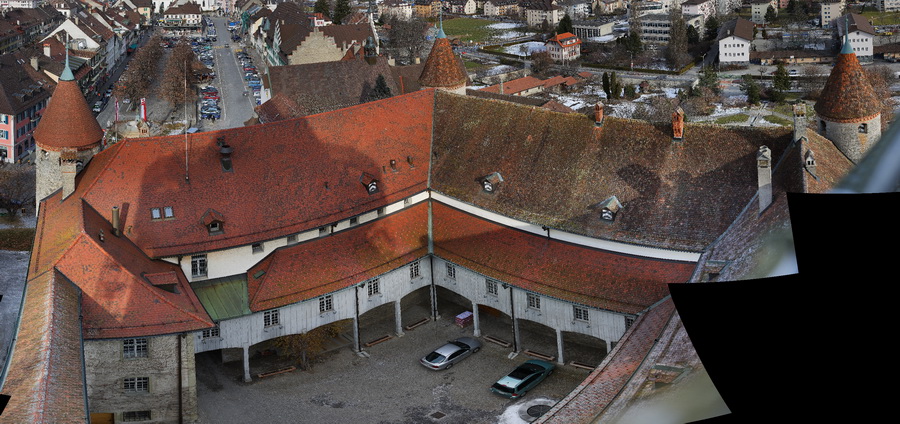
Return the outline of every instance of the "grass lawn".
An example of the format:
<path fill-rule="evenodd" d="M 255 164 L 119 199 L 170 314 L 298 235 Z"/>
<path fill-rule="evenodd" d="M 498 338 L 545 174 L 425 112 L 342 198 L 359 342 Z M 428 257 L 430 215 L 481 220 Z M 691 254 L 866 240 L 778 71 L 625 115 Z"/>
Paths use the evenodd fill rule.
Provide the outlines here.
<path fill-rule="evenodd" d="M 32 249 L 32 245 L 35 233 L 35 229 L 31 228 L 7 228 L 5 229 L 0 229 L 0 250 L 29 251 Z"/>
<path fill-rule="evenodd" d="M 874 24 L 875 26 L 888 25 L 896 25 L 900 24 L 900 12 L 881 12 L 873 10 L 867 10 L 861 14 Z"/>
<path fill-rule="evenodd" d="M 452 19 L 445 19 L 443 22 L 443 28 L 448 38 L 458 38 L 466 42 L 472 42 L 483 43 L 489 41 L 492 35 L 501 33 L 513 30 L 507 29 L 498 29 L 488 28 L 489 25 L 496 24 L 496 21 L 472 18 L 456 18 Z"/>
<path fill-rule="evenodd" d="M 793 121 L 783 118 L 779 116 L 772 115 L 768 115 L 763 117 L 763 119 L 771 123 L 772 123 L 783 126 L 789 126 L 793 125 Z"/>
<path fill-rule="evenodd" d="M 787 116 L 793 116 L 793 104 L 787 102 L 782 104 L 776 104 L 772 109 L 775 111 Z M 809 112 L 809 110 L 806 111 Z"/>
<path fill-rule="evenodd" d="M 730 115 L 718 118 L 714 121 L 718 124 L 730 124 L 746 122 L 750 117 L 746 114 L 736 114 L 734 115 Z"/>

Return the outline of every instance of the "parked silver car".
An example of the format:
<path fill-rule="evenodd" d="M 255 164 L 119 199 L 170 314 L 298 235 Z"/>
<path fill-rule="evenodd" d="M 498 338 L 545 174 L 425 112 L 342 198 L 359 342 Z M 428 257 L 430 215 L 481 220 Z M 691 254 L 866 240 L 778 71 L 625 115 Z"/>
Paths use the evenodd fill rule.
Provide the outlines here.
<path fill-rule="evenodd" d="M 481 342 L 471 337 L 461 337 L 442 346 L 420 359 L 420 363 L 424 366 L 430 369 L 437 370 L 449 369 L 456 363 L 474 353 L 480 350 Z"/>

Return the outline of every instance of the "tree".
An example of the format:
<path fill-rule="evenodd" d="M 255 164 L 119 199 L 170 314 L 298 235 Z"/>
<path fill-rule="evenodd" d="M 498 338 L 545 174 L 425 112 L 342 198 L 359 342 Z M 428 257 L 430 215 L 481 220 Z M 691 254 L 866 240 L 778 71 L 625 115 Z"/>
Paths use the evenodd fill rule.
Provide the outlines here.
<path fill-rule="evenodd" d="M 272 341 L 279 354 L 292 358 L 296 360 L 301 369 L 310 369 L 312 361 L 316 359 L 324 350 L 326 341 L 338 336 L 343 330 L 343 325 L 339 322 L 325 325 L 316 328 L 306 333 L 283 336 Z"/>
<path fill-rule="evenodd" d="M 560 20 L 557 27 L 557 32 L 560 34 L 567 33 L 571 33 L 574 31 L 573 27 L 572 20 L 567 12 Z"/>
<path fill-rule="evenodd" d="M 611 90 L 610 79 L 608 72 L 604 72 L 602 76 L 602 88 L 606 95 L 607 99 L 611 99 L 612 98 L 611 94 Z"/>
<path fill-rule="evenodd" d="M 770 5 L 767 9 L 764 19 L 767 24 L 774 22 L 777 17 L 777 14 L 774 8 Z"/>
<path fill-rule="evenodd" d="M 12 164 L 0 162 L 0 209 L 5 209 L 8 213 L 8 218 L 15 218 L 20 210 L 26 205 L 33 205 L 36 193 L 35 170 L 34 166 L 25 164 Z"/>
<path fill-rule="evenodd" d="M 616 39 L 616 43 L 622 45 L 627 52 L 633 55 L 637 55 L 643 51 L 643 44 L 640 38 L 640 36 L 636 31 L 632 30 L 626 37 L 621 37 Z"/>
<path fill-rule="evenodd" d="M 369 96 L 370 101 L 382 99 L 392 97 L 391 91 L 383 75 L 379 74 L 376 80 L 375 85 L 371 92 Z"/>
<path fill-rule="evenodd" d="M 542 76 L 550 72 L 553 68 L 554 62 L 550 55 L 548 51 L 540 51 L 532 53 L 530 58 L 531 62 L 531 68 L 533 73 Z"/>
<path fill-rule="evenodd" d="M 704 25 L 705 32 L 704 37 L 707 40 L 712 41 L 717 39 L 719 30 L 720 24 L 718 20 L 715 16 L 710 16 L 706 21 Z"/>
<path fill-rule="evenodd" d="M 771 99 L 779 103 L 783 103 L 786 97 L 786 92 L 791 88 L 791 79 L 783 63 L 779 62 L 773 77 L 772 98 Z"/>
<path fill-rule="evenodd" d="M 621 97 L 622 89 L 622 83 L 618 78 L 616 72 L 612 72 L 609 77 L 609 81 L 611 96 L 612 99 L 618 99 Z"/>
<path fill-rule="evenodd" d="M 388 31 L 389 47 L 393 52 L 396 57 L 401 57 L 406 56 L 411 63 L 416 58 L 420 58 L 426 46 L 425 39 L 425 34 L 428 28 L 428 23 L 424 20 L 420 18 L 414 18 L 407 20 L 399 19 L 395 16 L 392 16 L 389 21 L 390 28 Z"/>
<path fill-rule="evenodd" d="M 752 76 L 753 75 L 745 74 L 742 77 L 741 90 L 746 93 L 748 97 L 747 102 L 750 104 L 759 104 L 761 99 L 761 92 L 760 87 L 758 83 Z"/>
<path fill-rule="evenodd" d="M 164 76 L 158 88 L 158 92 L 159 96 L 176 106 L 187 102 L 191 95 L 190 89 L 195 80 L 192 67 L 196 59 L 191 47 L 183 37 L 173 49 L 167 61 Z"/>
<path fill-rule="evenodd" d="M 336 24 L 340 24 L 343 20 L 345 18 L 351 14 L 352 10 L 350 5 L 349 0 L 336 0 L 332 17 L 332 21 Z"/>
<path fill-rule="evenodd" d="M 316 13 L 322 14 L 325 17 L 331 18 L 331 8 L 329 0 L 316 0 L 313 10 L 315 14 Z"/>
<path fill-rule="evenodd" d="M 719 79 L 718 74 L 712 66 L 704 66 L 700 72 L 699 78 L 698 87 L 710 89 L 716 95 L 720 94 Z"/>
<path fill-rule="evenodd" d="M 692 25 L 687 25 L 687 30 L 686 34 L 687 38 L 688 45 L 694 45 L 700 42 L 700 35 L 696 28 Z"/>
<path fill-rule="evenodd" d="M 680 8 L 672 8 L 669 16 L 671 22 L 668 45 L 666 49 L 665 56 L 667 62 L 671 68 L 678 69 L 685 65 L 689 59 L 687 52 L 688 46 L 687 31 L 687 27 L 682 14 Z"/>

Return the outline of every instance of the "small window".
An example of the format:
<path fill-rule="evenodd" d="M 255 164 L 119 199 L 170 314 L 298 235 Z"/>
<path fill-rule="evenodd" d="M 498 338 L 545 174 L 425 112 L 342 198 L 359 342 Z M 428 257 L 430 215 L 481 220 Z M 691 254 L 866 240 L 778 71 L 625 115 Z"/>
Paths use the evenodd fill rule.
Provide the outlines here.
<path fill-rule="evenodd" d="M 409 206 L 411 203 L 411 199 L 409 198 L 405 198 L 403 201 L 404 206 Z"/>
<path fill-rule="evenodd" d="M 539 310 L 541 306 L 540 297 L 536 295 L 529 293 L 527 295 L 527 307 L 533 309 Z"/>
<path fill-rule="evenodd" d="M 577 306 L 573 306 L 574 318 L 575 320 L 580 321 L 589 321 L 589 314 L 588 309 L 581 307 Z"/>
<path fill-rule="evenodd" d="M 123 413 L 123 422 L 131 422 L 146 421 L 151 420 L 151 411 L 127 411 Z"/>
<path fill-rule="evenodd" d="M 376 278 L 371 280 L 367 283 L 368 296 L 372 297 L 370 296 L 381 294 L 380 287 L 380 278 Z"/>
<path fill-rule="evenodd" d="M 223 232 L 223 226 L 221 222 L 217 221 L 212 221 L 208 226 L 208 230 L 209 234 L 213 235 L 215 234 L 219 234 Z"/>
<path fill-rule="evenodd" d="M 358 217 L 353 217 L 349 219 L 349 224 L 350 226 L 354 226 L 358 224 Z"/>
<path fill-rule="evenodd" d="M 153 220 L 157 220 L 162 219 L 162 216 L 160 208 L 151 208 L 151 217 Z"/>
<path fill-rule="evenodd" d="M 252 253 L 260 253 L 264 251 L 264 248 L 262 243 L 255 243 L 251 245 L 252 249 Z"/>
<path fill-rule="evenodd" d="M 265 311 L 264 314 L 264 326 L 267 327 L 278 325 L 280 325 L 280 321 L 279 310 L 275 310 Z"/>
<path fill-rule="evenodd" d="M 148 342 L 147 338 L 131 338 L 123 340 L 123 357 L 127 359 L 136 358 L 144 358 L 148 357 Z"/>
<path fill-rule="evenodd" d="M 204 253 L 200 255 L 194 255 L 191 257 L 192 275 L 194 278 L 207 276 L 207 257 Z"/>
<path fill-rule="evenodd" d="M 322 313 L 333 310 L 333 299 L 332 295 L 327 295 L 319 298 L 319 305 L 320 313 Z"/>
<path fill-rule="evenodd" d="M 173 218 L 174 216 L 173 208 L 169 206 L 163 208 L 164 214 L 164 218 L 169 219 L 169 218 Z"/>
<path fill-rule="evenodd" d="M 630 328 L 633 324 L 635 320 L 633 317 L 625 317 L 625 326 L 626 330 Z"/>
<path fill-rule="evenodd" d="M 381 207 L 377 209 L 377 216 L 380 217 L 384 215 L 385 215 L 385 208 L 383 207 Z"/>
<path fill-rule="evenodd" d="M 486 279 L 486 293 L 489 295 L 494 296 L 498 296 L 499 290 L 499 286 L 498 281 L 490 279 Z"/>
<path fill-rule="evenodd" d="M 202 330 L 201 337 L 202 339 L 215 338 L 221 337 L 220 336 L 220 329 L 217 325 L 216 327 L 208 329 Z"/>
<path fill-rule="evenodd" d="M 411 279 L 414 279 L 420 277 L 420 272 L 419 261 L 417 260 L 410 264 L 410 275 Z"/>
<path fill-rule="evenodd" d="M 298 237 L 295 233 L 294 235 L 289 235 L 287 238 L 287 242 L 288 244 L 292 244 L 297 243 Z"/>
<path fill-rule="evenodd" d="M 125 378 L 123 381 L 123 388 L 125 392 L 138 393 L 136 392 L 144 393 L 149 391 L 149 377 L 135 377 L 131 378 Z"/>
<path fill-rule="evenodd" d="M 865 123 L 859 125 L 858 130 L 859 133 L 866 134 L 868 129 L 867 124 Z"/>
<path fill-rule="evenodd" d="M 328 234 L 328 230 L 327 227 L 322 227 L 320 228 L 319 229 L 319 237 L 324 236 Z"/>
<path fill-rule="evenodd" d="M 447 277 L 450 279 L 456 279 L 456 274 L 455 265 L 448 262 L 447 264 L 446 262 L 446 269 Z"/>

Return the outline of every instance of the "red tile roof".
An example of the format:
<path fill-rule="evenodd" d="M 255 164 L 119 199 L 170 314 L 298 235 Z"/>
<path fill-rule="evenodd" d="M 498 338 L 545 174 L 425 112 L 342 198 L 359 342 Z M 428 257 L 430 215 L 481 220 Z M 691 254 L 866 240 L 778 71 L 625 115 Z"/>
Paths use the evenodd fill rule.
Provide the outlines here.
<path fill-rule="evenodd" d="M 816 112 L 828 121 L 845 123 L 866 121 L 881 113 L 881 101 L 877 98 L 865 72 L 862 68 L 855 53 L 840 53 L 815 106 Z"/>
<path fill-rule="evenodd" d="M 428 215 L 428 205 L 424 202 L 359 227 L 342 231 L 329 236 L 304 243 L 279 249 L 248 271 L 248 290 L 251 310 L 258 311 L 284 306 L 330 293 L 377 276 L 406 264 L 427 254 Z M 256 277 L 261 270 L 266 273 Z"/>
<path fill-rule="evenodd" d="M 437 38 L 425 63 L 419 82 L 423 87 L 446 88 L 456 88 L 464 86 L 468 78 L 461 60 L 454 55 L 449 39 L 443 38 Z"/>
<path fill-rule="evenodd" d="M 46 150 L 59 151 L 65 148 L 74 148 L 80 150 L 85 150 L 98 146 L 103 136 L 103 131 L 93 114 L 76 82 L 60 80 L 57 85 L 40 122 L 34 132 L 34 137 L 37 145 L 41 148 Z"/>
<path fill-rule="evenodd" d="M 11 397 L 0 417 L 0 423 L 49 423 L 84 422 L 87 415 L 87 402 L 82 368 L 83 360 L 79 314 L 80 306 L 79 289 L 58 271 L 50 270 L 30 279 L 26 285 L 20 322 L 8 366 L 2 393 Z"/>
<path fill-rule="evenodd" d="M 338 111 L 260 125 L 197 134 L 135 139 L 120 142 L 98 155 L 108 157 L 83 197 L 98 210 L 107 211 L 117 205 L 123 208 L 123 232 L 148 255 L 155 258 L 228 248 L 286 236 L 323 225 L 395 202 L 426 189 L 432 125 L 433 90 L 429 90 L 367 103 Z M 200 220 L 210 208 L 220 213 L 224 222 L 223 234 L 211 235 Z M 217 145 L 219 136 L 232 147 L 233 172 L 223 172 Z M 369 195 L 360 180 L 364 173 L 379 179 L 380 191 Z M 174 219 L 151 220 L 150 208 L 173 207 Z M 396 173 L 388 166 L 391 159 L 401 164 Z M 189 181 L 185 180 L 185 160 L 188 164 Z"/>
<path fill-rule="evenodd" d="M 435 254 L 465 267 L 524 289 L 557 298 L 603 309 L 624 313 L 638 313 L 668 295 L 667 284 L 688 282 L 696 263 L 669 261 L 638 257 L 573 245 L 500 225 L 433 201 L 433 233 Z"/>

